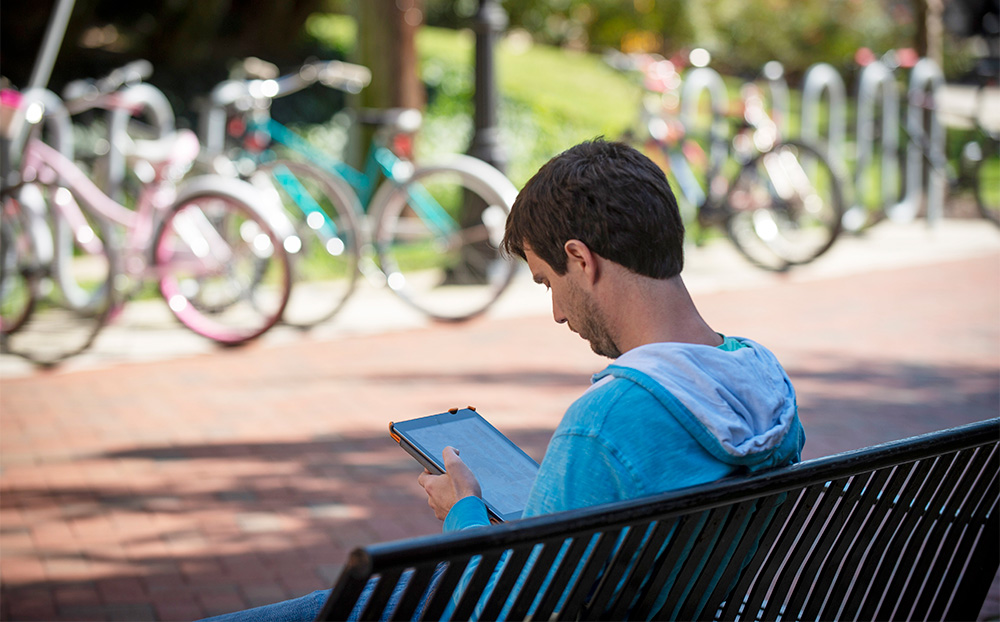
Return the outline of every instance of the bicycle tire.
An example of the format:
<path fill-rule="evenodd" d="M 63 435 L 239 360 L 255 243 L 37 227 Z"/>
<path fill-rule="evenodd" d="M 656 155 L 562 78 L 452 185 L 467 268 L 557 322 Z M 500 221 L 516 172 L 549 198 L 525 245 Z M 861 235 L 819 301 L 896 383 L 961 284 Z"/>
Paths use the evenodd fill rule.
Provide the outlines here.
<path fill-rule="evenodd" d="M 159 226 L 152 249 L 152 261 L 157 273 L 160 291 L 170 310 L 181 323 L 194 332 L 225 346 L 236 346 L 259 337 L 278 322 L 289 299 L 291 287 L 291 271 L 289 259 L 283 245 L 288 232 L 277 226 L 275 216 L 256 200 L 252 186 L 240 180 L 211 176 L 193 179 L 178 192 L 178 197 Z"/>
<path fill-rule="evenodd" d="M 38 294 L 38 283 L 37 256 L 32 239 L 23 222 L 23 216 L 12 191 L 3 193 L 0 211 L 0 338 L 15 332 L 24 325 L 33 310 Z"/>
<path fill-rule="evenodd" d="M 292 265 L 293 285 L 290 297 L 282 318 L 283 323 L 300 328 L 309 328 L 330 319 L 339 312 L 355 290 L 358 279 L 362 237 L 356 215 L 362 213 L 358 199 L 343 183 L 316 166 L 307 163 L 278 160 L 261 165 L 249 180 L 269 200 L 279 204 L 293 224 L 300 246 L 288 249 Z"/>
<path fill-rule="evenodd" d="M 25 232 L 19 237 L 36 251 L 27 270 L 33 272 L 35 299 L 32 310 L 16 331 L 4 332 L 3 349 L 42 366 L 53 366 L 88 349 L 106 324 L 116 305 L 114 282 L 118 273 L 117 248 L 111 227 L 105 220 L 78 201 L 70 189 L 59 184 L 23 183 L 18 190 L 18 200 L 44 201 L 44 205 L 34 206 L 35 213 L 47 215 L 48 224 L 44 233 L 28 230 L 33 225 L 25 221 Z M 39 252 L 40 235 L 51 236 L 44 242 L 50 246 L 50 252 Z M 74 220 L 72 230 L 69 226 L 70 218 Z"/>
<path fill-rule="evenodd" d="M 975 185 L 975 197 L 979 214 L 996 225 L 1000 226 L 1000 147 L 1000 143 L 995 137 L 988 137 L 980 143 L 980 154 L 972 172 Z"/>
<path fill-rule="evenodd" d="M 442 164 L 418 168 L 403 182 L 385 181 L 372 199 L 373 213 L 377 215 L 374 241 L 379 264 L 390 288 L 408 304 L 435 320 L 456 322 L 470 319 L 485 312 L 509 285 L 516 267 L 512 260 L 501 254 L 499 247 L 504 231 L 506 219 L 517 193 L 513 185 L 501 172 L 483 161 L 467 156 L 457 156 Z"/>
<path fill-rule="evenodd" d="M 812 261 L 830 249 L 842 230 L 843 204 L 842 179 L 822 153 L 808 144 L 795 140 L 781 142 L 766 152 L 758 154 L 745 164 L 730 185 L 724 201 L 727 234 L 741 254 L 754 264 L 767 270 L 780 271 Z"/>

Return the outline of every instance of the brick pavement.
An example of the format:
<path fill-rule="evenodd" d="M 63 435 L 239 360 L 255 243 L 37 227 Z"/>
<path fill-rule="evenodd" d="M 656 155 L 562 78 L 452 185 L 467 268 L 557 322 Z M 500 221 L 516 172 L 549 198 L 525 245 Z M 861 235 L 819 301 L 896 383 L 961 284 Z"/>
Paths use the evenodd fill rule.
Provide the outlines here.
<path fill-rule="evenodd" d="M 0 615 L 3 620 L 184 620 L 265 603 L 328 586 L 354 545 L 435 532 L 440 529 L 415 482 L 417 468 L 387 437 L 386 422 L 472 403 L 539 460 L 549 434 L 567 404 L 586 387 L 589 375 L 604 365 L 579 338 L 553 322 L 543 310 L 452 326 L 420 326 L 374 334 L 288 335 L 235 350 L 207 351 L 157 361 L 107 361 L 94 367 L 8 375 L 0 388 Z M 718 331 L 752 337 L 770 346 L 785 364 L 798 389 L 809 458 L 996 416 L 1000 410 L 1000 244 L 974 252 L 923 258 L 919 265 L 889 266 L 837 276 L 818 270 L 808 277 L 773 277 L 723 289 L 692 288 L 705 316 Z M 996 588 L 982 617 L 1000 618 Z"/>

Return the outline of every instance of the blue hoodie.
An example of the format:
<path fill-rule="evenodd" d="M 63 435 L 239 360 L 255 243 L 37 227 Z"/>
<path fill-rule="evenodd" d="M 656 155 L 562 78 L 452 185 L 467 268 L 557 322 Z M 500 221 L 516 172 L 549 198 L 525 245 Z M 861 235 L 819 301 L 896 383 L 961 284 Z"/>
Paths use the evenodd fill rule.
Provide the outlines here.
<path fill-rule="evenodd" d="M 626 353 L 593 378 L 593 385 L 569 408 L 552 437 L 523 514 L 528 517 L 650 495 L 713 481 L 734 473 L 754 471 L 798 462 L 805 437 L 798 417 L 794 389 L 784 369 L 770 351 L 749 339 L 727 337 L 719 347 L 678 343 L 658 343 L 641 346 Z M 455 505 L 444 523 L 445 532 L 489 524 L 485 510 L 480 500 L 468 497 Z"/>
<path fill-rule="evenodd" d="M 591 387 L 566 411 L 550 442 L 530 494 L 523 516 L 528 517 L 646 496 L 713 481 L 732 474 L 759 470 L 798 462 L 805 437 L 798 416 L 794 389 L 784 369 L 770 351 L 749 339 L 726 337 L 719 347 L 678 343 L 655 343 L 632 349 L 594 377 Z M 445 518 L 444 531 L 454 531 L 489 524 L 485 507 L 477 497 L 461 499 Z M 455 591 L 456 599 L 463 589 L 464 580 Z"/>

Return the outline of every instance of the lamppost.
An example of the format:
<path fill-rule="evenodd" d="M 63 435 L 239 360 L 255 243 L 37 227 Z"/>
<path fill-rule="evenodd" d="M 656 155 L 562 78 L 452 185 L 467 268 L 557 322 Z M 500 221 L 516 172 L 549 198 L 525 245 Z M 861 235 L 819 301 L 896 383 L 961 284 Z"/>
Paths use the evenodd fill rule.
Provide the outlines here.
<path fill-rule="evenodd" d="M 506 165 L 506 155 L 499 141 L 497 122 L 497 96 L 494 53 L 496 43 L 501 32 L 506 28 L 508 21 L 507 15 L 498 0 L 480 0 L 477 12 L 473 19 L 473 28 L 476 36 L 475 57 L 474 132 L 468 153 L 493 165 L 503 171 Z"/>

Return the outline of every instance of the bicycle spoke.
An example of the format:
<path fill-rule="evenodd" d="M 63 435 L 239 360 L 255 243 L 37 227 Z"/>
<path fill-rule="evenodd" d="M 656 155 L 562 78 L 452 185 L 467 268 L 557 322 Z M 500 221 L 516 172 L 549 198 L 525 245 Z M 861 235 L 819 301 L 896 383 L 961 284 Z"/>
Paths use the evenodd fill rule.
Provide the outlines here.
<path fill-rule="evenodd" d="M 727 231 L 738 249 L 753 262 L 768 269 L 779 270 L 811 261 L 827 250 L 841 231 L 842 207 L 840 181 L 824 158 L 809 146 L 788 141 L 758 156 L 745 166 L 730 188 L 726 203 L 728 211 Z"/>
<path fill-rule="evenodd" d="M 288 298 L 290 279 L 288 259 L 277 237 L 260 217 L 237 199 L 221 194 L 206 193 L 185 201 L 175 208 L 164 222 L 156 239 L 155 256 L 156 268 L 160 277 L 160 289 L 172 313 L 184 324 L 199 334 L 226 345 L 236 345 L 258 336 L 270 328 L 280 317 Z"/>
<path fill-rule="evenodd" d="M 29 185 L 21 189 L 20 196 L 32 201 L 40 200 L 44 203 L 22 213 L 25 229 L 14 236 L 22 257 L 30 258 L 18 267 L 16 272 L 34 292 L 31 312 L 16 330 L 8 331 L 6 323 L 10 298 L 4 293 L 4 350 L 21 356 L 41 365 L 53 365 L 88 348 L 106 322 L 115 305 L 113 282 L 117 270 L 111 233 L 104 222 L 79 205 L 66 187 Z M 48 214 L 50 227 L 39 214 Z M 33 254 L 23 254 L 24 249 L 32 249 Z M 9 279 L 5 276 L 4 290 Z"/>
<path fill-rule="evenodd" d="M 328 175 L 315 167 L 301 163 L 278 161 L 262 166 L 252 178 L 254 184 L 268 200 L 280 206 L 295 226 L 297 242 L 285 245 L 291 257 L 295 284 L 282 320 L 291 325 L 306 328 L 328 320 L 339 311 L 353 292 L 357 282 L 360 245 L 358 228 L 354 216 L 356 199 Z"/>
<path fill-rule="evenodd" d="M 484 184 L 464 171 L 441 168 L 434 171 L 415 173 L 414 179 L 392 192 L 382 209 L 375 241 L 380 263 L 390 287 L 406 301 L 435 319 L 456 321 L 467 319 L 485 311 L 507 286 L 513 273 L 513 264 L 499 254 L 499 246 L 509 208 L 500 197 L 476 191 Z"/>

